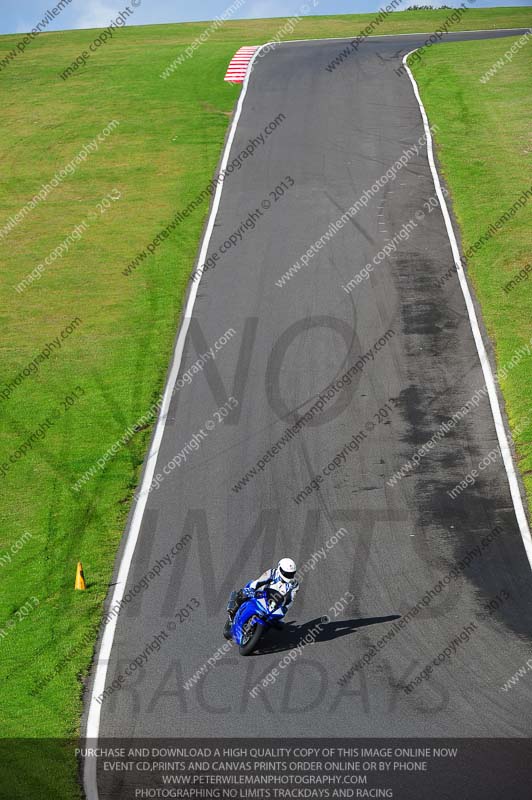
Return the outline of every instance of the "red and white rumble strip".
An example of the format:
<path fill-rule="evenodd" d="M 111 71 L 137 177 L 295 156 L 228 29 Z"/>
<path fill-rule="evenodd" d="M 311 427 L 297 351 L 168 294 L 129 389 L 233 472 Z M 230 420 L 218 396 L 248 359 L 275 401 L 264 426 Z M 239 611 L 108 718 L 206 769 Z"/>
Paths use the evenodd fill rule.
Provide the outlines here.
<path fill-rule="evenodd" d="M 252 59 L 254 54 L 258 48 L 258 46 L 247 46 L 239 49 L 232 59 L 228 67 L 224 80 L 233 83 L 243 83 L 246 77 L 249 64 Z"/>

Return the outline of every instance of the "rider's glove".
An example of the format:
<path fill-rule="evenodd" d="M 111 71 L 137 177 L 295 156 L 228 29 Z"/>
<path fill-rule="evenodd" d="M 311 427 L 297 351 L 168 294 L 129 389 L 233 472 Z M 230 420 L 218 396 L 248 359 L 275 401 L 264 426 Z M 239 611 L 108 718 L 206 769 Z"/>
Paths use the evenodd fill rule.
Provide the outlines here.
<path fill-rule="evenodd" d="M 242 590 L 242 594 L 247 598 L 255 597 L 254 596 L 255 593 L 253 589 L 249 588 L 245 588 Z"/>

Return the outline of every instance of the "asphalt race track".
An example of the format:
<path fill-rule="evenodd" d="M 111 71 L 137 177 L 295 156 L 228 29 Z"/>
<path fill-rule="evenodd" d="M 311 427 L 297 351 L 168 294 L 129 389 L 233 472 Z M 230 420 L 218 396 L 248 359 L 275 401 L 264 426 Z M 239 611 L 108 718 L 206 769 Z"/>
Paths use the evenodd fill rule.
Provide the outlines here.
<path fill-rule="evenodd" d="M 426 35 L 371 38 L 331 73 L 324 68 L 349 42 L 332 40 L 283 44 L 255 62 L 229 161 L 281 113 L 286 118 L 226 180 L 208 252 L 220 256 L 201 278 L 180 372 L 181 376 L 230 328 L 236 333 L 174 393 L 155 472 L 160 474 L 181 450 L 181 460 L 149 495 L 126 592 L 142 580 L 159 560 L 159 575 L 149 580 L 119 614 L 106 685 L 122 675 L 122 683 L 101 703 L 101 737 L 332 736 L 531 737 L 532 695 L 525 681 L 506 693 L 500 688 L 530 656 L 532 578 L 501 458 L 496 455 L 475 483 L 452 498 L 448 493 L 499 445 L 464 299 L 457 276 L 427 157 L 422 119 L 409 76 L 396 74 L 404 55 L 424 43 Z M 257 655 L 242 659 L 234 648 L 211 664 L 189 689 L 183 687 L 222 645 L 227 595 L 286 555 L 308 568 L 284 631 L 267 634 Z M 281 287 L 275 283 L 405 152 L 410 153 L 418 149 L 387 183 Z M 471 398 L 478 404 L 436 442 L 394 486 L 389 479 Z M 257 462 L 322 396 L 322 408 L 257 469 Z M 397 248 L 349 291 L 342 289 L 396 236 Z M 395 626 L 396 633 L 360 669 L 348 670 Z M 520 35 L 518 31 L 448 35 L 448 41 Z M 447 657 L 408 691 L 404 688 L 447 647 Z M 287 667 L 278 664 L 312 629 L 311 640 Z M 308 561 L 339 529 L 345 529 L 312 568 Z M 249 692 L 277 666 L 279 675 L 252 697 Z M 220 248 L 239 227 L 242 235 L 221 255 Z M 124 677 L 124 669 L 141 654 L 142 666 Z M 236 492 L 234 488 L 254 466 L 257 471 Z M 397 236 L 409 220 L 414 221 L 404 239 Z M 180 542 L 175 559 L 163 559 Z"/>

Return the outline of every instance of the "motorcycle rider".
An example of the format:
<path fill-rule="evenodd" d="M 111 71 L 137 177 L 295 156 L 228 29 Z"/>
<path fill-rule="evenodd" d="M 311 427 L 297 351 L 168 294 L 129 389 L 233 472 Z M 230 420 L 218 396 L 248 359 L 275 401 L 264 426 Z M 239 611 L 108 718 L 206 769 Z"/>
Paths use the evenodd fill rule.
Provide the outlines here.
<path fill-rule="evenodd" d="M 228 603 L 227 610 L 232 620 L 238 609 L 247 598 L 254 596 L 256 591 L 271 588 L 276 590 L 284 596 L 282 607 L 286 613 L 294 601 L 296 593 L 299 589 L 299 583 L 295 577 L 296 571 L 296 563 L 290 558 L 282 558 L 276 566 L 266 571 L 258 578 L 247 583 L 244 588 L 236 592 L 232 592 Z"/>

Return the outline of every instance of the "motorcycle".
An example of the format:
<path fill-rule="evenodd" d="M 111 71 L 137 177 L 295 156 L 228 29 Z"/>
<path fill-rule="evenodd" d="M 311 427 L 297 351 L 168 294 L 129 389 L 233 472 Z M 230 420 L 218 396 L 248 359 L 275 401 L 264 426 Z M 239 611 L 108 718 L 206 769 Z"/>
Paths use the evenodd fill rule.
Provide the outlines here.
<path fill-rule="evenodd" d="M 224 627 L 224 638 L 233 640 L 239 647 L 239 651 L 242 656 L 246 656 L 252 653 L 264 632 L 272 625 L 281 621 L 286 612 L 283 606 L 284 598 L 283 594 L 272 588 L 258 591 L 244 601 L 233 616 L 231 612 L 237 592 L 232 592 L 227 608 L 228 618 Z"/>

